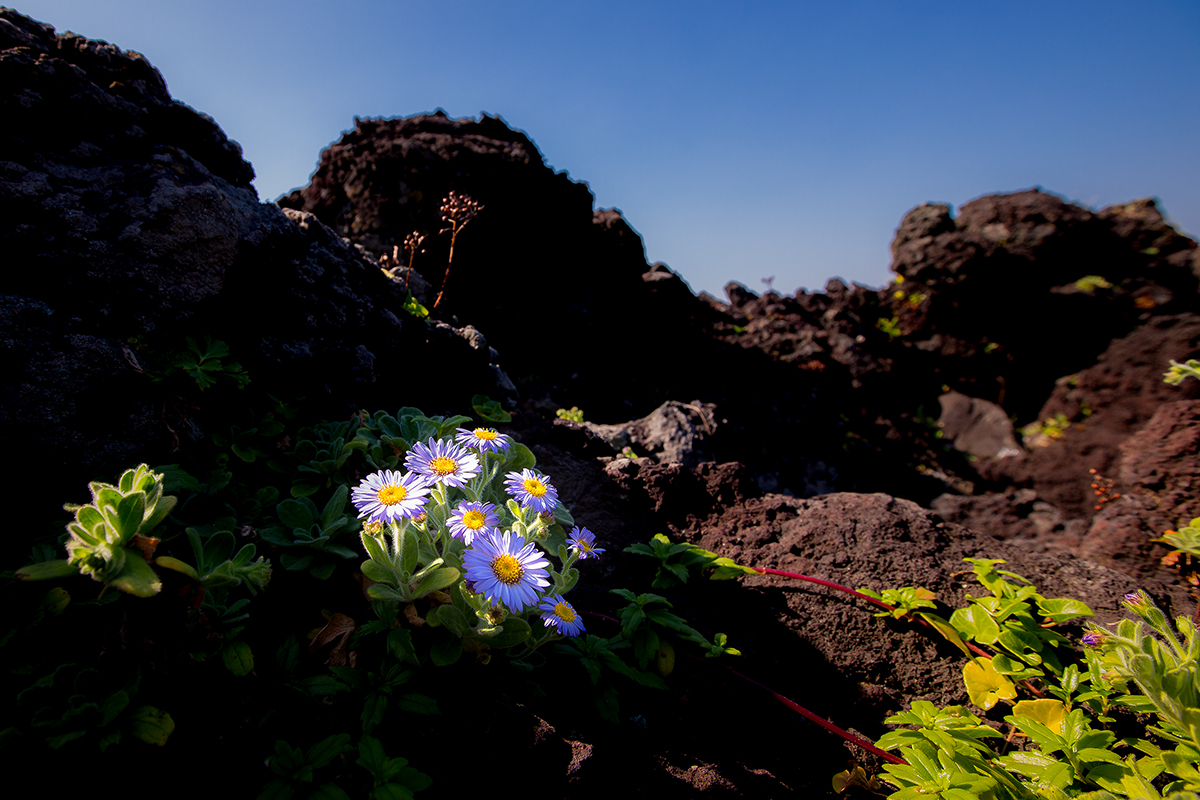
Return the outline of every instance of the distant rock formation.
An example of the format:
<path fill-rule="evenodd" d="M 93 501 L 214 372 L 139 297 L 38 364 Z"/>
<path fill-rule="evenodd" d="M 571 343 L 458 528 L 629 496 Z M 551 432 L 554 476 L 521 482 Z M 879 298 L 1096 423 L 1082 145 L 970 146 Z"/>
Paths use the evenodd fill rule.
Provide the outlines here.
<path fill-rule="evenodd" d="M 432 285 L 431 295 L 446 287 L 437 315 L 458 318 L 484 331 L 517 381 L 531 391 L 580 398 L 576 403 L 601 419 L 645 414 L 664 401 L 686 395 L 698 372 L 713 363 L 713 346 L 705 332 L 711 312 L 666 265 L 647 265 L 642 240 L 615 209 L 595 210 L 589 188 L 548 167 L 532 141 L 497 117 L 453 119 L 440 112 L 397 119 L 355 119 L 355 128 L 323 152 L 310 184 L 279 199 L 280 206 L 311 212 L 329 226 L 375 254 L 389 252 L 415 230 L 427 235 L 414 267 Z M 468 195 L 484 207 L 457 238 L 452 269 L 446 278 L 449 239 L 438 208 L 450 191 Z"/>

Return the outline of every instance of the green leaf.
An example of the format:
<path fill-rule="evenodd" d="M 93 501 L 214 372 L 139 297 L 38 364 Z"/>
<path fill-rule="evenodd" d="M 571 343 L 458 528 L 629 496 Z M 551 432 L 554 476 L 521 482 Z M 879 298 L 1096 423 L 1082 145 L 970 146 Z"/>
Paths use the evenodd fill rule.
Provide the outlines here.
<path fill-rule="evenodd" d="M 452 606 L 444 605 L 436 608 L 429 616 L 434 617 L 457 637 L 465 636 L 469 626 L 465 618 L 458 608 Z"/>
<path fill-rule="evenodd" d="M 506 424 L 512 421 L 511 414 L 504 410 L 499 402 L 490 399 L 487 395 L 477 394 L 472 397 L 471 402 L 472 408 L 480 418 L 486 421 L 501 424 Z"/>
<path fill-rule="evenodd" d="M 958 609 L 950 616 L 950 624 L 965 638 L 973 640 L 986 646 L 995 643 L 1000 635 L 1000 628 L 992 616 L 979 605 L 973 603 L 965 608 Z"/>
<path fill-rule="evenodd" d="M 431 662 L 437 666 L 448 666 L 457 662 L 461 657 L 463 652 L 461 642 L 457 637 L 444 634 L 436 636 L 430 647 L 429 653 Z"/>
<path fill-rule="evenodd" d="M 389 584 L 394 583 L 395 578 L 391 570 L 371 560 L 366 560 L 360 565 L 360 569 L 363 575 L 376 583 Z"/>
<path fill-rule="evenodd" d="M 348 494 L 348 487 L 344 484 L 340 485 L 326 505 L 323 510 L 321 518 L 321 526 L 323 530 L 328 529 L 335 521 L 341 518 L 346 502 Z"/>
<path fill-rule="evenodd" d="M 402 544 L 402 551 L 400 555 L 401 570 L 406 576 L 411 574 L 415 569 L 420 555 L 418 539 L 415 530 L 409 529 L 405 531 L 401 538 Z"/>
<path fill-rule="evenodd" d="M 291 528 L 301 528 L 306 530 L 316 523 L 315 515 L 311 513 L 308 505 L 304 504 L 301 500 L 287 499 L 276 505 L 276 514 L 282 524 Z"/>
<path fill-rule="evenodd" d="M 451 567 L 443 567 L 429 573 L 422 579 L 413 592 L 413 598 L 423 597 L 431 592 L 450 586 L 457 581 L 460 574 L 459 570 Z"/>
<path fill-rule="evenodd" d="M 392 601 L 406 601 L 406 598 L 398 591 L 389 586 L 381 583 L 377 583 L 368 587 L 367 592 L 370 597 L 377 600 Z"/>
<path fill-rule="evenodd" d="M 491 646 L 495 648 L 503 648 L 512 646 L 525 640 L 532 633 L 529 623 L 519 617 L 508 617 L 501 626 L 480 631 L 481 638 Z"/>
<path fill-rule="evenodd" d="M 327 765 L 347 749 L 350 739 L 349 734 L 336 734 L 328 737 L 311 747 L 306 754 L 306 761 L 314 768 L 319 768 Z"/>
<path fill-rule="evenodd" d="M 420 666 L 420 662 L 413 644 L 411 632 L 404 628 L 394 628 L 387 635 L 387 648 L 399 661 L 410 663 L 415 666 Z"/>
<path fill-rule="evenodd" d="M 397 704 L 400 709 L 411 713 L 415 713 L 425 715 L 432 715 L 440 713 L 435 699 L 423 694 L 414 692 L 401 695 L 397 699 Z"/>
<path fill-rule="evenodd" d="M 374 800 L 413 800 L 414 796 L 411 790 L 405 786 L 395 783 L 388 782 L 376 786 L 374 790 Z"/>
<path fill-rule="evenodd" d="M 1091 608 L 1081 601 L 1067 598 L 1058 598 L 1056 599 L 1040 599 L 1037 603 L 1040 614 L 1057 624 L 1073 619 L 1086 616 L 1094 616 Z"/>
<path fill-rule="evenodd" d="M 504 468 L 508 471 L 520 471 L 526 469 L 532 469 L 536 464 L 536 459 L 531 450 L 526 446 L 515 441 L 510 448 L 507 461 Z"/>
<path fill-rule="evenodd" d="M 193 567 L 185 562 L 175 558 L 167 556 L 160 556 L 155 559 L 155 564 L 159 567 L 182 573 L 194 580 L 199 580 L 199 575 Z"/>
<path fill-rule="evenodd" d="M 117 543 L 124 545 L 137 533 L 143 521 L 146 504 L 145 494 L 141 492 L 135 492 L 122 498 L 117 507 L 115 516 L 110 516 L 109 521 L 119 538 Z"/>
<path fill-rule="evenodd" d="M 18 570 L 14 577 L 19 580 L 28 581 L 35 581 L 55 579 L 71 575 L 78 574 L 78 570 L 66 560 L 52 560 L 29 565 Z"/>
<path fill-rule="evenodd" d="M 279 553 L 279 562 L 286 570 L 293 571 L 301 571 L 307 569 L 314 558 L 310 555 L 296 555 L 286 552 Z"/>
<path fill-rule="evenodd" d="M 941 635 L 948 641 L 960 649 L 965 655 L 970 656 L 970 650 L 960 637 L 954 626 L 939 616 L 931 613 L 918 611 L 917 616 L 922 619 Z"/>
<path fill-rule="evenodd" d="M 132 735 L 144 742 L 161 746 L 165 745 L 170 735 L 174 730 L 175 724 L 169 714 L 152 706 L 147 705 L 139 708 L 129 717 Z"/>
<path fill-rule="evenodd" d="M 251 673 L 254 667 L 253 653 L 248 643 L 239 640 L 226 643 L 222 649 L 222 655 L 223 663 L 230 672 L 236 676 L 243 677 Z"/>
<path fill-rule="evenodd" d="M 106 583 L 120 590 L 139 597 L 150 597 L 161 591 L 161 582 L 151 567 L 142 557 L 140 553 L 134 552 L 128 552 L 124 565 L 119 573 Z"/>

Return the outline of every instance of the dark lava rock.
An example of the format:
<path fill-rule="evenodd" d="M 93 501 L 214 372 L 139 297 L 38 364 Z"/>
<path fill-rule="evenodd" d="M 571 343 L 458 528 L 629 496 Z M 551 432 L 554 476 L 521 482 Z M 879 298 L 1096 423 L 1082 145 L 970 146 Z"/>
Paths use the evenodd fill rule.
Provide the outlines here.
<path fill-rule="evenodd" d="M 1173 314 L 1196 309 L 1198 251 L 1196 243 L 1168 226 L 1152 200 L 1142 200 L 1094 213 L 1038 190 L 983 197 L 964 205 L 955 219 L 945 205 L 925 205 L 911 211 L 902 222 L 893 243 L 893 269 L 904 281 L 899 288 L 908 297 L 918 292 L 926 298 L 914 305 L 905 296 L 891 301 L 909 345 L 943 362 L 932 366 L 952 380 L 944 381 L 968 395 L 998 402 L 1019 418 L 1034 414 L 1055 378 L 1087 367 L 1114 337 L 1126 335 L 1147 314 Z"/>
<path fill-rule="evenodd" d="M 170 98 L 162 77 L 142 56 L 34 22 L 9 9 L 0 9 L 0 246 L 5 254 L 3 298 L 0 302 L 0 361 L 6 377 L 0 392 L 0 445 L 27 458 L 34 473 L 56 476 L 33 491 L 52 510 L 68 499 L 63 488 L 112 477 L 140 460 L 164 462 L 181 435 L 208 435 L 198 423 L 203 398 L 175 398 L 151 381 L 150 368 L 163 369 L 169 353 L 183 349 L 186 337 L 225 340 L 256 386 L 287 400 L 304 395 L 317 413 L 338 417 L 358 409 L 420 404 L 430 411 L 465 407 L 475 392 L 506 396 L 489 351 L 481 351 L 453 331 L 398 317 L 402 294 L 372 260 L 309 215 L 260 203 L 250 183 L 254 171 L 212 119 Z M 411 381 L 416 365 L 455 364 L 436 381 Z"/>
<path fill-rule="evenodd" d="M 595 210 L 587 186 L 549 168 L 531 140 L 496 117 L 450 119 L 442 112 L 399 119 L 355 119 L 355 128 L 323 152 L 311 184 L 278 200 L 281 206 L 303 209 L 374 253 L 389 251 L 414 230 L 427 236 L 414 266 L 444 298 L 436 315 L 464 319 L 485 332 L 524 391 L 554 395 L 562 406 L 579 405 L 600 420 L 642 415 L 692 385 L 714 349 L 702 332 L 711 313 L 665 265 L 647 265 L 641 239 L 615 210 Z M 472 198 L 484 207 L 455 239 L 452 268 L 446 272 L 450 239 L 440 213 L 441 200 L 452 191 Z"/>

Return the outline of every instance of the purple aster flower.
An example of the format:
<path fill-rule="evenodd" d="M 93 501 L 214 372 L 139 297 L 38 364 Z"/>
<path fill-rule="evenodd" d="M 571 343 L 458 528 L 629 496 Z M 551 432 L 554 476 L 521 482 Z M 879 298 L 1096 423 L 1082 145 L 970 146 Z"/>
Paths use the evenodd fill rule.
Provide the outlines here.
<path fill-rule="evenodd" d="M 465 578 L 472 591 L 483 594 L 492 602 L 502 602 L 509 610 L 517 613 L 538 603 L 538 589 L 550 586 L 547 568 L 550 564 L 534 544 L 525 542 L 524 536 L 505 533 L 479 536 L 471 547 L 464 554 Z"/>
<path fill-rule="evenodd" d="M 508 449 L 511 443 L 510 437 L 489 428 L 477 428 L 473 429 L 457 428 L 456 443 L 467 447 L 474 448 L 482 452 L 497 452 Z"/>
<path fill-rule="evenodd" d="M 459 503 L 456 509 L 451 514 L 448 520 L 449 529 L 452 536 L 463 540 L 466 545 L 470 546 L 476 536 L 485 535 L 492 535 L 498 532 L 495 527 L 499 524 L 499 517 L 493 512 L 494 504 L 478 502 L 468 502 L 464 501 Z"/>
<path fill-rule="evenodd" d="M 545 596 L 538 608 L 547 627 L 553 625 L 559 634 L 568 637 L 575 637 L 586 630 L 577 612 L 560 594 Z"/>
<path fill-rule="evenodd" d="M 431 481 L 442 483 L 447 486 L 460 487 L 480 472 L 478 457 L 459 445 L 430 438 L 428 446 L 417 442 L 405 458 L 405 466 L 411 470 L 425 476 Z"/>
<path fill-rule="evenodd" d="M 411 472 L 403 476 L 398 471 L 386 470 L 368 475 L 351 493 L 351 501 L 359 511 L 359 518 L 367 518 L 369 522 L 389 523 L 403 517 L 412 518 L 422 513 L 430 491 L 427 481 L 423 476 Z"/>
<path fill-rule="evenodd" d="M 538 603 L 538 590 L 550 586 L 550 575 L 545 568 L 551 564 L 540 551 L 520 535 L 504 533 L 491 536 L 480 536 L 462 557 L 462 564 L 467 570 L 467 582 L 471 590 L 485 596 L 493 603 L 502 602 L 513 612 L 519 612 Z"/>
<path fill-rule="evenodd" d="M 553 513 L 558 501 L 557 491 L 544 476 L 539 475 L 530 469 L 526 469 L 519 472 L 509 472 L 506 476 L 505 487 L 509 494 L 513 497 L 524 507 L 531 508 L 538 513 Z"/>
<path fill-rule="evenodd" d="M 604 552 L 604 549 L 594 547 L 595 539 L 594 534 L 586 528 L 574 527 L 568 540 L 568 545 L 578 551 L 580 560 L 585 560 L 590 557 L 595 557 Z"/>

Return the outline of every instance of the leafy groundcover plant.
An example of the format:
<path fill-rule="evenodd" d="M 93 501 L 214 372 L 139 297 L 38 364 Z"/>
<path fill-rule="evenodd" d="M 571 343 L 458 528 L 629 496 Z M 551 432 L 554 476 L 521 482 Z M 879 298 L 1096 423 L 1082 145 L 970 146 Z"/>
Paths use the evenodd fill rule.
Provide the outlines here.
<path fill-rule="evenodd" d="M 92 483 L 90 503 L 65 506 L 74 517 L 58 540 L 36 544 L 31 564 L 4 575 L 3 599 L 16 625 L 0 639 L 0 749 L 8 760 L 48 776 L 64 758 L 87 774 L 99 774 L 116 762 L 140 764 L 123 786 L 169 786 L 205 765 L 222 773 L 222 785 L 242 797 L 410 797 L 430 786 L 431 778 L 400 754 L 413 746 L 412 730 L 470 684 L 485 694 L 472 705 L 508 704 L 537 682 L 512 679 L 552 661 L 603 719 L 618 721 L 618 692 L 664 690 L 673 662 L 672 642 L 696 644 L 709 656 L 737 652 L 709 639 L 667 610 L 666 598 L 614 589 L 627 604 L 619 619 L 593 615 L 609 635 L 600 637 L 571 598 L 586 562 L 603 558 L 606 550 L 591 531 L 577 524 L 528 448 L 490 426 L 505 413 L 486 397 L 475 397 L 482 425 L 464 416 L 442 418 L 408 407 L 299 428 L 279 400 L 246 410 L 232 432 L 181 452 L 181 463 L 127 470 L 114 484 Z"/>

